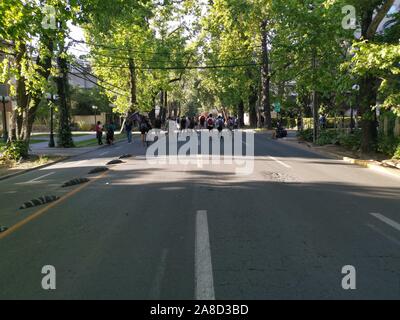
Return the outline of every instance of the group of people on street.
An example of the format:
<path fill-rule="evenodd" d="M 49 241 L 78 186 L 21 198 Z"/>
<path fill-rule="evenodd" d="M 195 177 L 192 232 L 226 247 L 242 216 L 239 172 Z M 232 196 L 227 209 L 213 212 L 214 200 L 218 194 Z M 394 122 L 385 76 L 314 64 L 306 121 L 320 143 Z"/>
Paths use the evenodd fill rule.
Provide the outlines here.
<path fill-rule="evenodd" d="M 169 127 L 171 122 L 174 122 L 177 128 L 181 130 L 196 129 L 207 129 L 211 131 L 215 129 L 221 132 L 225 128 L 232 130 L 239 128 L 239 122 L 238 118 L 230 116 L 226 118 L 221 115 L 215 116 L 212 113 L 207 116 L 203 115 L 196 117 L 185 117 L 169 118 L 167 122 Z M 131 119 L 127 119 L 124 125 L 124 129 L 126 133 L 128 143 L 133 143 L 133 136 L 132 132 L 137 121 L 141 135 L 141 141 L 144 146 L 146 145 L 146 136 L 153 128 L 152 124 L 149 118 L 144 116 L 138 116 L 138 118 L 133 120 Z M 99 145 L 103 145 L 103 133 L 106 132 L 106 143 L 109 145 L 113 145 L 115 140 L 115 134 L 116 126 L 112 121 L 108 124 L 104 126 L 99 120 L 96 125 L 96 137 Z M 162 122 L 159 116 L 154 120 L 154 129 L 162 129 Z"/>
<path fill-rule="evenodd" d="M 109 145 L 113 145 L 115 140 L 115 132 L 116 128 L 115 124 L 111 121 L 108 125 L 104 126 L 103 125 L 99 120 L 96 125 L 95 132 L 96 130 L 96 137 L 99 145 L 103 145 L 103 132 L 106 131 L 106 143 Z"/>
<path fill-rule="evenodd" d="M 239 128 L 239 122 L 238 118 L 229 116 L 231 117 L 226 118 L 221 115 L 215 117 L 212 113 L 207 116 L 201 115 L 198 117 L 180 117 L 176 118 L 176 122 L 177 128 L 181 130 L 194 129 L 205 129 L 212 130 L 216 129 L 221 132 L 225 127 L 231 130 Z M 171 118 L 169 121 L 173 121 Z"/>

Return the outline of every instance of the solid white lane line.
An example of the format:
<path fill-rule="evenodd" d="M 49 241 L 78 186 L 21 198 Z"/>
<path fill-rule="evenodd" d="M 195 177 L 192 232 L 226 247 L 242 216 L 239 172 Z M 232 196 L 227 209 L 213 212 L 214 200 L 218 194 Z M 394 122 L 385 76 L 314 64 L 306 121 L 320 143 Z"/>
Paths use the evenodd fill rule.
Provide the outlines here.
<path fill-rule="evenodd" d="M 111 152 L 108 151 L 101 153 L 100 156 L 103 156 L 110 153 Z"/>
<path fill-rule="evenodd" d="M 268 158 L 276 162 L 285 167 L 291 169 L 289 168 L 293 168 L 289 165 L 288 165 L 285 163 L 271 156 L 268 157 Z"/>
<path fill-rule="evenodd" d="M 400 246 L 400 241 L 393 237 L 389 235 L 388 235 L 384 232 L 378 228 L 374 225 L 369 223 L 365 224 L 371 229 L 382 236 L 386 239 Z"/>
<path fill-rule="evenodd" d="M 196 218 L 196 226 L 195 249 L 195 300 L 215 300 L 212 265 L 210 248 L 208 224 L 207 215 L 207 211 L 197 211 Z"/>
<path fill-rule="evenodd" d="M 161 260 L 156 272 L 156 276 L 155 277 L 150 295 L 150 298 L 156 300 L 160 300 L 161 294 L 161 289 L 162 281 L 164 277 L 166 267 L 166 263 L 169 249 L 163 249 L 161 257 Z"/>
<path fill-rule="evenodd" d="M 397 230 L 400 231 L 400 224 L 395 221 L 388 218 L 381 214 L 377 213 L 371 213 L 369 214 L 381 221 L 387 224 Z"/>
<path fill-rule="evenodd" d="M 89 160 L 82 160 L 80 161 L 79 161 L 75 163 L 74 164 L 75 168 L 77 166 L 79 166 L 88 161 Z"/>
<path fill-rule="evenodd" d="M 44 178 L 49 176 L 55 174 L 55 172 L 51 172 L 51 173 L 46 174 L 42 176 L 36 178 L 26 182 L 27 183 L 37 182 Z"/>

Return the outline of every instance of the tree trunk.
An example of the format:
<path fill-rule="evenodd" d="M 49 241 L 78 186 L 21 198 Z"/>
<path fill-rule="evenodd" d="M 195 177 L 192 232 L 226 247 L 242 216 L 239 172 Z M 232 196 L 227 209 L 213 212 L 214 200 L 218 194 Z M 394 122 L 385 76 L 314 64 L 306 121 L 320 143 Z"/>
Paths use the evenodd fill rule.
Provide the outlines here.
<path fill-rule="evenodd" d="M 29 107 L 29 97 L 27 93 L 26 86 L 26 77 L 20 76 L 16 81 L 16 89 L 17 109 L 13 113 L 11 128 L 11 141 L 20 140 L 24 140 L 23 133 L 23 118 L 24 114 Z M 21 43 L 15 47 L 17 47 L 16 61 L 15 59 L 18 74 L 22 74 L 22 67 L 23 60 L 26 55 L 26 45 L 23 43 Z"/>
<path fill-rule="evenodd" d="M 360 86 L 360 110 L 362 117 L 361 125 L 363 132 L 361 146 L 362 152 L 369 152 L 375 149 L 377 138 L 376 113 L 371 109 L 376 105 L 377 99 L 377 94 L 379 86 L 379 79 L 371 75 L 367 74 L 361 79 Z M 394 3 L 394 0 L 384 0 L 378 8 L 378 3 L 374 2 L 367 2 L 358 9 L 361 13 L 361 30 L 363 39 L 367 41 L 373 41 L 377 33 L 378 28 Z"/>
<path fill-rule="evenodd" d="M 250 121 L 250 125 L 252 128 L 256 128 L 257 126 L 258 119 L 257 114 L 257 108 L 258 94 L 256 86 L 251 88 L 251 93 L 249 97 L 249 111 Z"/>
<path fill-rule="evenodd" d="M 244 104 L 243 100 L 241 100 L 238 106 L 238 116 L 240 127 L 243 128 L 245 124 L 244 121 Z"/>
<path fill-rule="evenodd" d="M 130 92 L 130 112 L 135 112 L 136 107 L 137 103 L 137 96 L 136 89 L 137 91 L 136 78 L 136 68 L 134 60 L 131 58 L 129 58 L 129 72 L 130 80 L 129 78 Z"/>
<path fill-rule="evenodd" d="M 360 111 L 362 119 L 361 123 L 363 135 L 362 133 L 361 150 L 367 153 L 375 150 L 376 148 L 377 135 L 376 114 L 375 110 L 371 108 L 376 105 L 377 101 L 378 79 L 372 76 L 367 76 L 362 79 L 360 86 Z"/>
<path fill-rule="evenodd" d="M 267 26 L 268 22 L 266 20 L 261 23 L 262 43 L 262 68 L 261 72 L 262 78 L 262 104 L 265 116 L 265 125 L 268 129 L 272 129 L 271 109 L 270 98 L 270 84 L 269 63 L 268 40 Z"/>
<path fill-rule="evenodd" d="M 59 116 L 59 133 L 58 142 L 59 146 L 65 148 L 69 148 L 74 146 L 71 129 L 70 123 L 69 92 L 69 88 L 67 72 L 68 72 L 68 67 L 66 59 L 62 55 L 61 51 L 60 54 L 57 58 L 57 62 L 59 69 L 60 73 L 56 80 L 58 93 L 59 97 L 59 109 L 60 107 Z"/>
<path fill-rule="evenodd" d="M 44 79 L 48 80 L 51 72 L 52 59 L 54 50 L 54 43 L 52 39 L 47 36 L 42 36 L 42 42 L 49 54 L 42 57 L 39 56 L 37 59 L 37 64 L 39 67 L 38 72 L 40 76 Z M 25 140 L 29 141 L 31 136 L 33 126 L 36 116 L 37 111 L 40 103 L 43 97 L 43 92 L 40 90 L 35 91 L 37 92 L 32 93 L 32 100 L 30 108 L 27 111 L 26 127 L 24 129 L 24 136 Z"/>

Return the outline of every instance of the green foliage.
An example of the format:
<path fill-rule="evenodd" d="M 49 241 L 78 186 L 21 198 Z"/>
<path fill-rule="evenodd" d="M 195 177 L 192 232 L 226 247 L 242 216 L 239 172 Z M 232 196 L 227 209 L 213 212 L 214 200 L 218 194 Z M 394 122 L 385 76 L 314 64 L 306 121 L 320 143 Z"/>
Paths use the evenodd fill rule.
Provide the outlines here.
<path fill-rule="evenodd" d="M 74 143 L 72 137 L 71 127 L 69 126 L 63 128 L 60 126 L 58 133 L 58 146 L 64 148 L 72 148 L 74 147 Z"/>
<path fill-rule="evenodd" d="M 400 161 L 400 142 L 399 145 L 398 145 L 393 157 L 395 159 L 399 159 Z"/>
<path fill-rule="evenodd" d="M 384 154 L 392 157 L 397 155 L 396 154 L 399 152 L 400 148 L 400 138 L 398 137 L 391 136 L 387 136 L 382 133 L 380 133 L 378 139 L 378 151 L 384 153 Z"/>
<path fill-rule="evenodd" d="M 338 141 L 340 145 L 352 150 L 355 151 L 359 150 L 361 146 L 361 142 L 362 132 L 361 130 L 357 130 L 353 133 L 340 133 L 338 136 Z"/>
<path fill-rule="evenodd" d="M 5 144 L 7 145 L 2 148 L 3 149 L 3 153 L 2 158 L 3 158 L 7 160 L 13 160 L 18 161 L 21 159 L 25 159 L 28 157 L 29 151 L 29 145 L 27 142 L 23 141 L 14 141 L 16 142 L 12 142 Z"/>
<path fill-rule="evenodd" d="M 317 140 L 317 144 L 323 146 L 321 145 L 338 144 L 339 142 L 339 136 L 338 131 L 334 130 L 322 130 L 319 135 L 318 139 Z"/>
<path fill-rule="evenodd" d="M 72 115 L 93 115 L 94 113 L 92 106 L 97 106 L 99 109 L 95 112 L 98 114 L 102 112 L 110 112 L 109 100 L 100 90 L 98 87 L 87 89 L 75 87 L 71 87 L 70 93 L 72 108 Z"/>
<path fill-rule="evenodd" d="M 308 129 L 298 132 L 298 136 L 301 140 L 309 142 L 313 142 L 313 129 Z"/>

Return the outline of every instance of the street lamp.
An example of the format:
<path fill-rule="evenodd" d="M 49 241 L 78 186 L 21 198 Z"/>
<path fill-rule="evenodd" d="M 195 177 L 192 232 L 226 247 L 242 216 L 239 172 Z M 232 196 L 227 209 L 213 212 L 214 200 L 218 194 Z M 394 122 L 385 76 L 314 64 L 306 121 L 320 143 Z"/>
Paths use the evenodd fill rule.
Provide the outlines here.
<path fill-rule="evenodd" d="M 49 148 L 53 148 L 55 147 L 54 134 L 54 107 L 55 101 L 59 100 L 58 99 L 58 95 L 48 93 L 47 95 L 46 93 L 46 98 L 48 101 L 50 105 L 50 136 L 49 145 L 48 143 Z"/>
<path fill-rule="evenodd" d="M 5 143 L 8 141 L 8 131 L 7 124 L 6 107 L 6 102 L 7 104 L 11 100 L 9 96 L 0 96 L 0 101 L 2 102 L 3 106 L 3 139 Z"/>
<path fill-rule="evenodd" d="M 92 106 L 93 112 L 94 110 L 95 120 L 95 127 L 97 124 L 97 113 L 98 107 L 96 106 Z"/>

